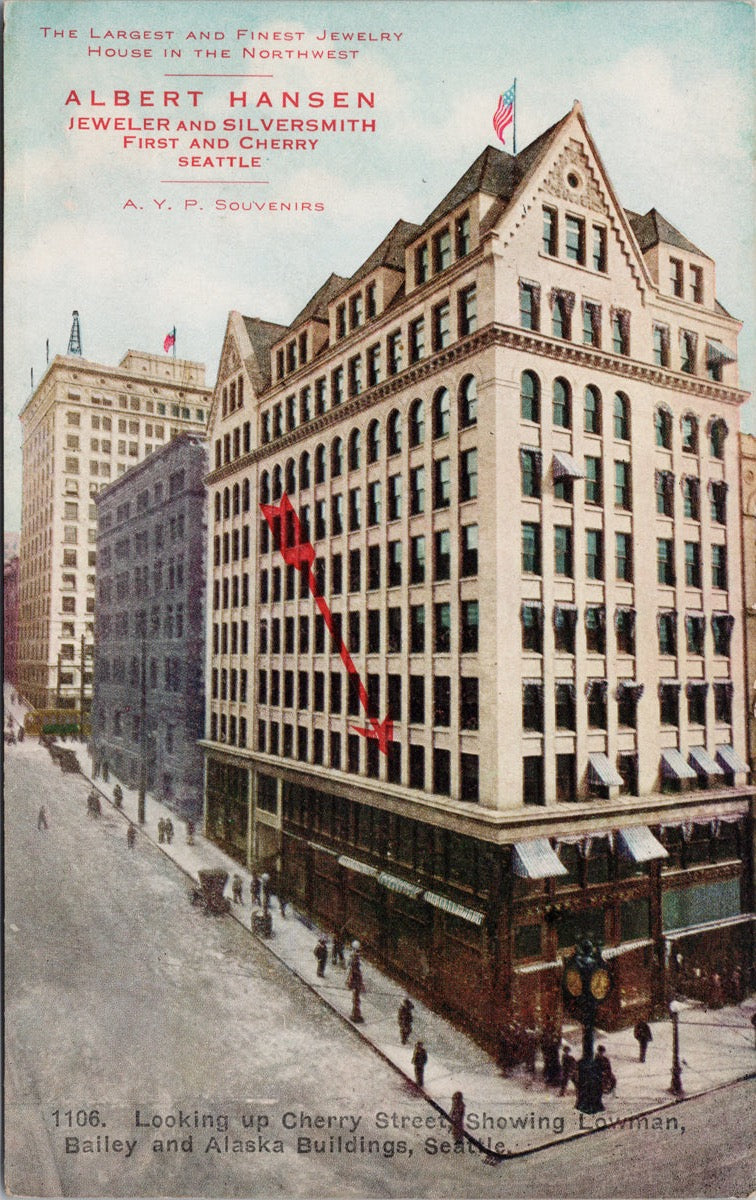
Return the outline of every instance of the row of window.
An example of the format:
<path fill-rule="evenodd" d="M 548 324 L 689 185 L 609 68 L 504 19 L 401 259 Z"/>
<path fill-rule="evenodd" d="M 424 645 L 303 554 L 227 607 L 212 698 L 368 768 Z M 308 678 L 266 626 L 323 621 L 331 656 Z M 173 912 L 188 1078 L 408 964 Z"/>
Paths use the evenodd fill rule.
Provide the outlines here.
<path fill-rule="evenodd" d="M 521 606 L 522 650 L 542 654 L 544 642 L 544 610 L 540 602 L 524 601 Z M 553 612 L 554 648 L 559 653 L 575 654 L 578 611 L 576 605 L 555 605 Z M 584 615 L 585 645 L 588 652 L 606 654 L 606 609 L 600 605 L 586 606 Z M 635 655 L 635 608 L 619 606 L 615 611 L 614 625 L 617 653 Z M 664 655 L 677 655 L 679 613 L 670 609 L 657 612 L 657 624 L 659 652 Z M 684 618 L 685 647 L 688 654 L 698 656 L 704 655 L 706 619 L 704 613 L 688 612 Z M 713 649 L 715 656 L 729 657 L 734 617 L 725 611 L 711 614 Z"/>
<path fill-rule="evenodd" d="M 522 686 L 522 721 L 524 731 L 543 733 L 545 711 L 543 683 L 539 680 L 525 680 Z M 608 682 L 603 679 L 593 679 L 586 682 L 585 689 L 587 724 L 589 728 L 606 730 L 608 726 Z M 554 692 L 555 727 L 559 730 L 575 731 L 577 715 L 577 695 L 575 685 L 569 681 L 556 681 Z M 644 692 L 644 686 L 633 682 L 620 682 L 616 691 L 618 726 L 633 729 L 637 727 L 637 706 Z M 661 682 L 658 691 L 660 724 L 678 727 L 680 718 L 680 694 L 682 685 L 678 681 Z M 686 686 L 688 724 L 706 725 L 706 702 L 709 683 L 702 681 L 690 681 Z M 715 720 L 719 723 L 731 724 L 732 708 L 732 685 L 728 680 L 713 684 Z"/>
<path fill-rule="evenodd" d="M 134 567 L 133 572 L 122 571 L 114 577 L 101 574 L 97 581 L 99 602 L 103 605 L 109 605 L 112 599 L 123 600 L 131 596 L 143 597 L 150 594 L 149 576 L 151 567 L 145 564 Z M 154 562 L 151 569 L 152 581 L 152 593 L 156 595 L 165 590 L 182 589 L 185 581 L 184 562 L 179 558 L 168 561 L 164 575 L 162 560 Z"/>
<path fill-rule="evenodd" d="M 183 605 L 178 604 L 175 609 L 170 605 L 161 611 L 160 607 L 153 607 L 151 611 L 148 630 L 147 613 L 143 610 L 131 614 L 125 611 L 111 615 L 98 612 L 98 639 L 103 640 L 111 637 L 125 639 L 129 637 L 130 629 L 133 635 L 139 637 L 148 633 L 152 637 L 163 637 L 168 639 L 183 638 L 185 630 Z"/>
<path fill-rule="evenodd" d="M 607 231 L 604 225 L 592 224 L 589 229 L 590 251 L 587 246 L 586 225 L 584 218 L 569 213 L 564 215 L 563 240 L 560 228 L 560 214 L 554 207 L 543 206 L 542 248 L 543 253 L 550 257 L 560 256 L 560 245 L 563 249 L 563 256 L 567 261 L 583 266 L 590 265 L 596 272 L 607 273 Z M 590 263 L 586 256 L 590 253 Z"/>
<path fill-rule="evenodd" d="M 128 683 L 130 687 L 139 687 L 141 678 L 140 659 L 133 655 L 127 668 L 126 660 L 118 656 L 108 659 L 98 655 L 97 664 L 97 678 L 99 683 Z M 168 656 L 163 659 L 162 686 L 166 691 L 177 692 L 181 691 L 185 673 L 189 675 L 189 670 L 180 658 Z M 147 684 L 152 689 L 160 688 L 160 661 L 151 657 L 148 666 Z M 121 734 L 120 726 L 121 712 L 115 709 L 112 714 L 113 720 L 113 733 Z"/>
<path fill-rule="evenodd" d="M 532 755 L 522 759 L 522 796 L 524 805 L 545 805 L 544 756 Z M 555 799 L 559 802 L 575 802 L 578 798 L 578 783 L 577 758 L 574 753 L 557 753 L 555 757 Z M 639 795 L 638 758 L 636 752 L 619 753 L 616 759 L 617 770 L 622 780 L 619 790 L 620 794 Z M 668 834 L 676 839 L 676 852 L 671 861 L 664 860 L 662 869 L 679 870 L 682 865 L 679 843 L 680 831 L 662 831 L 662 839 L 669 847 Z M 608 791 L 592 773 L 588 772 L 586 783 L 591 794 L 604 798 L 608 797 Z M 578 883 L 578 872 L 573 858 L 571 877 L 561 877 L 556 886 L 568 887 Z M 661 770 L 663 791 L 680 791 L 680 782 L 667 776 Z M 569 858 L 577 853 L 576 846 L 562 846 L 559 852 L 565 866 L 570 867 Z M 722 857 L 738 857 L 728 836 L 723 841 L 728 850 Z M 724 782 L 726 786 L 734 786 L 734 777 L 726 772 Z M 713 781 L 702 776 L 700 786 L 713 786 Z M 597 860 L 594 870 L 602 868 Z M 591 882 L 601 882 L 599 876 Z M 565 856 L 564 851 L 569 851 L 571 855 Z M 708 861 L 701 858 L 695 861 Z"/>

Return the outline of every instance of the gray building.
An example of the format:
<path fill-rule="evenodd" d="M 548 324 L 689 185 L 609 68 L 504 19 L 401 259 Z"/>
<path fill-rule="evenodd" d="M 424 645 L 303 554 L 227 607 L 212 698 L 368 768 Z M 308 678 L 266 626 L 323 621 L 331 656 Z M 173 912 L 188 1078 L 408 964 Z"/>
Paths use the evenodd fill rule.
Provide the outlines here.
<path fill-rule="evenodd" d="M 206 444 L 198 435 L 180 434 L 98 495 L 97 580 L 92 744 L 96 761 L 131 787 L 143 786 L 159 795 L 183 816 L 197 818 L 202 812 L 203 760 L 196 742 L 203 732 L 204 688 L 203 684 L 206 503 L 203 477 L 207 469 Z"/>

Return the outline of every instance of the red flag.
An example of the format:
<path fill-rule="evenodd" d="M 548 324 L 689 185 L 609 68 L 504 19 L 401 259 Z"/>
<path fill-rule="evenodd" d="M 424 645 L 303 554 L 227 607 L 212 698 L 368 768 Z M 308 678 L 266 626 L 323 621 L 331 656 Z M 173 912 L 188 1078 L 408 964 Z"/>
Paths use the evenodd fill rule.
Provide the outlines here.
<path fill-rule="evenodd" d="M 164 352 L 168 353 L 175 345 L 176 339 L 176 328 L 174 327 L 172 331 L 167 334 L 164 340 Z"/>

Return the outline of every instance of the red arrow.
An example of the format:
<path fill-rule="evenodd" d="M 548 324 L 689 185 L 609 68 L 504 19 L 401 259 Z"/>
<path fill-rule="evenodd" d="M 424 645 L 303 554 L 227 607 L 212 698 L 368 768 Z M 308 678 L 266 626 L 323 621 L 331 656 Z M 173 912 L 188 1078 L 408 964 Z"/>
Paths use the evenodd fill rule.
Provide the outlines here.
<path fill-rule="evenodd" d="M 279 505 L 259 505 L 274 537 L 278 534 L 280 552 L 286 565 L 293 565 L 297 570 L 308 569 L 308 586 L 330 634 L 335 638 L 335 628 L 333 615 L 324 597 L 320 594 L 312 567 L 316 557 L 315 549 L 311 543 L 302 539 L 301 520 L 285 492 Z M 371 714 L 368 694 L 344 641 L 340 636 L 338 640 L 339 653 L 349 675 L 356 679 L 360 702 L 369 722 L 369 727 L 350 726 L 354 731 L 367 739 L 376 739 L 381 753 L 388 755 L 388 746 L 393 740 L 393 719 L 388 712 L 382 721 Z M 278 521 L 280 533 L 275 529 Z"/>

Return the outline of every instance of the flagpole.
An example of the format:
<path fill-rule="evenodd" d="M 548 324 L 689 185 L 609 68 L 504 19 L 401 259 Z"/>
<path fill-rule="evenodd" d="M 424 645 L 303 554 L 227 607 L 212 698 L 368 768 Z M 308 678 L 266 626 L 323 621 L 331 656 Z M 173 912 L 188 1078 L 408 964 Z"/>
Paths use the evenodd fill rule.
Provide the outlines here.
<path fill-rule="evenodd" d="M 517 80 L 515 76 L 514 80 L 513 115 L 513 155 L 517 155 L 516 142 L 516 90 Z"/>
<path fill-rule="evenodd" d="M 176 328 L 174 325 L 174 329 L 173 331 L 174 335 L 173 346 L 173 353 L 174 361 L 176 358 Z"/>

